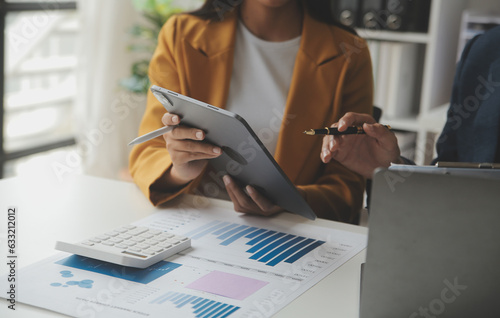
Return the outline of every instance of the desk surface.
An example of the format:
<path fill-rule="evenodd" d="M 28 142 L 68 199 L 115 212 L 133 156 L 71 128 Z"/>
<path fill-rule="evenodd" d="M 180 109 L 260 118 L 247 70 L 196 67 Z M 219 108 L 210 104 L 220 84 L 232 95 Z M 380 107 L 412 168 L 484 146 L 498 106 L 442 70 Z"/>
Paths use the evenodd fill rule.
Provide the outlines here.
<path fill-rule="evenodd" d="M 18 269 L 57 253 L 54 247 L 56 241 L 62 237 L 76 241 L 98 234 L 120 225 L 133 222 L 157 212 L 158 208 L 153 207 L 134 184 L 86 176 L 74 176 L 61 182 L 18 178 L 0 180 L 0 198 L 2 213 L 0 224 L 1 254 L 3 258 L 1 264 L 5 263 L 7 252 L 6 239 L 7 219 L 6 212 L 9 207 L 16 207 L 18 211 L 17 221 L 18 225 L 17 241 Z M 360 264 L 364 261 L 365 255 L 363 251 L 347 262 L 275 315 L 274 317 L 308 317 L 314 307 L 314 317 L 358 317 L 360 277 Z M 64 317 L 59 314 L 39 308 L 17 303 L 15 312 L 7 308 L 7 301 L 0 305 L 0 317 Z M 315 221 L 309 221 L 292 214 L 281 214 L 279 218 L 306 223 L 313 223 L 318 226 L 366 234 L 367 228 L 319 219 Z M 211 204 L 232 209 L 232 203 L 218 200 L 211 200 Z M 3 264 L 0 268 L 0 275 L 7 273 L 7 267 Z"/>

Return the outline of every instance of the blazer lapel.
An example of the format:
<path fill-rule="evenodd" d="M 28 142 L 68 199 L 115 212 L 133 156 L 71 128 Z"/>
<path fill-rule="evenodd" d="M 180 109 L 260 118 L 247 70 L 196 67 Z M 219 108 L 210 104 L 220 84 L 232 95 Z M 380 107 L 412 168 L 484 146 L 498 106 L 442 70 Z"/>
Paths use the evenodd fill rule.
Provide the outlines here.
<path fill-rule="evenodd" d="M 340 103 L 340 95 L 335 92 L 344 75 L 346 58 L 337 43 L 332 28 L 315 20 L 305 12 L 301 44 L 297 55 L 279 137 L 275 154 L 276 160 L 293 183 L 298 177 L 303 167 L 312 153 L 319 158 L 319 146 L 322 142 L 321 138 L 306 136 L 302 132 L 308 129 L 329 125 L 332 118 L 338 119 L 343 114 L 335 114 L 339 110 L 332 105 Z M 183 65 L 185 69 L 182 93 L 218 107 L 225 108 L 228 94 L 233 65 L 237 18 L 237 12 L 235 11 L 226 16 L 223 21 L 212 22 L 207 21 L 205 26 L 197 32 L 189 33 L 183 41 L 186 61 Z M 297 143 L 305 146 L 300 148 L 292 146 Z M 311 122 L 318 126 L 310 128 Z"/>
<path fill-rule="evenodd" d="M 237 18 L 236 10 L 226 16 L 224 20 L 215 22 L 207 21 L 205 27 L 198 31 L 187 35 L 184 41 L 184 51 L 186 58 L 184 65 L 185 69 L 185 84 L 184 93 L 196 99 L 200 100 L 218 107 L 225 108 L 229 87 L 232 70 Z"/>
<path fill-rule="evenodd" d="M 275 155 L 277 161 L 290 179 L 295 182 L 308 159 L 313 151 L 318 153 L 313 154 L 319 159 L 318 144 L 322 144 L 322 138 L 304 135 L 303 131 L 314 128 L 321 128 L 332 123 L 326 121 L 330 118 L 339 118 L 339 114 L 333 114 L 334 110 L 333 105 L 339 102 L 340 96 L 336 96 L 335 89 L 344 73 L 345 59 L 340 48 L 335 45 L 335 39 L 329 26 L 319 23 L 305 13 L 301 44 L 297 55 L 282 124 Z M 295 144 L 303 145 L 301 148 L 294 146 Z"/>

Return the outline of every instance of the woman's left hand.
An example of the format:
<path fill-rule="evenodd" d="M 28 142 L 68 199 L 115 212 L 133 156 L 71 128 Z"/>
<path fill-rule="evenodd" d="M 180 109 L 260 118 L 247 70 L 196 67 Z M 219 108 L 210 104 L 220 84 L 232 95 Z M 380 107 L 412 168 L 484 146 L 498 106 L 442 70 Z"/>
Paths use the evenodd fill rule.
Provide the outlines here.
<path fill-rule="evenodd" d="M 233 179 L 228 175 L 222 177 L 227 191 L 234 205 L 235 211 L 243 213 L 254 214 L 266 216 L 270 216 L 278 213 L 284 211 L 284 209 L 274 204 L 257 191 L 256 189 L 250 186 L 246 186 L 246 194 Z"/>

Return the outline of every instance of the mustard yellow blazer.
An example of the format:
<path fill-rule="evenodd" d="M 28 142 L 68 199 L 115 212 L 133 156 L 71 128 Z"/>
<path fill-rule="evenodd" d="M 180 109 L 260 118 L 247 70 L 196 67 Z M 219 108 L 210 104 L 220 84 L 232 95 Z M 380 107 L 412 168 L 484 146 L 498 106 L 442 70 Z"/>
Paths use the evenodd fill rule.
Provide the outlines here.
<path fill-rule="evenodd" d="M 320 159 L 322 138 L 303 135 L 303 131 L 312 128 L 329 126 L 340 118 L 345 112 L 372 113 L 373 86 L 371 62 L 366 41 L 340 28 L 319 22 L 305 12 L 300 47 L 297 55 L 284 116 L 288 123 L 282 125 L 275 153 L 275 159 L 292 182 L 306 192 L 306 200 L 319 217 L 346 222 L 355 222 L 362 204 L 364 188 L 364 179 L 333 160 L 330 164 L 323 164 Z M 221 21 L 209 21 L 187 14 L 180 14 L 169 19 L 160 32 L 158 45 L 150 64 L 149 74 L 151 83 L 224 109 L 227 99 L 232 71 L 236 29 L 238 18 L 235 11 Z M 172 163 L 163 138 L 159 137 L 148 142 L 135 146 L 130 153 L 130 171 L 137 185 L 154 205 L 162 204 L 182 193 L 193 192 L 200 180 L 195 180 L 175 193 L 167 193 L 162 177 L 171 167 Z M 150 92 L 145 113 L 140 126 L 139 135 L 162 127 L 161 119 L 165 112 L 164 108 Z"/>

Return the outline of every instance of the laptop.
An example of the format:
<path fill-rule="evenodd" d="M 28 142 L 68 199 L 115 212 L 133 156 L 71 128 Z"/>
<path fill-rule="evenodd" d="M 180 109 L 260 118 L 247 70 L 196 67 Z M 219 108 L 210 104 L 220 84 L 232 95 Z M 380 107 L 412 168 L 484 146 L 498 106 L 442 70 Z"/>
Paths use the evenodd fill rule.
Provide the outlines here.
<path fill-rule="evenodd" d="M 500 317 L 500 180 L 496 172 L 487 177 L 456 173 L 450 174 L 433 173 L 415 170 L 404 174 L 399 171 L 380 169 L 374 174 L 371 202 L 367 253 L 362 280 L 360 311 L 360 318 L 416 317 Z"/>

